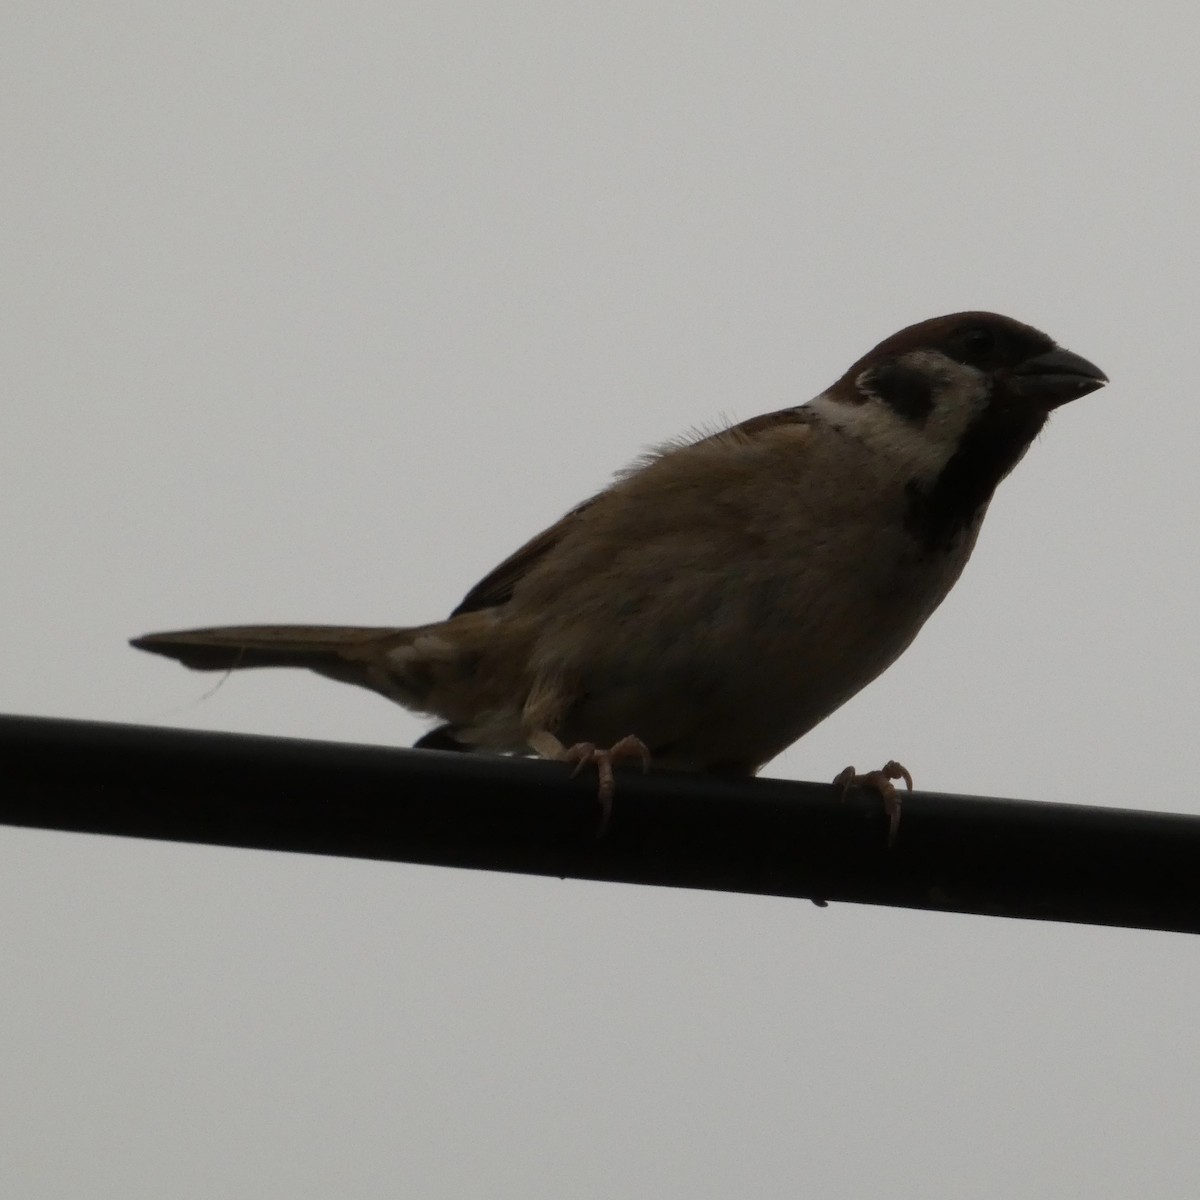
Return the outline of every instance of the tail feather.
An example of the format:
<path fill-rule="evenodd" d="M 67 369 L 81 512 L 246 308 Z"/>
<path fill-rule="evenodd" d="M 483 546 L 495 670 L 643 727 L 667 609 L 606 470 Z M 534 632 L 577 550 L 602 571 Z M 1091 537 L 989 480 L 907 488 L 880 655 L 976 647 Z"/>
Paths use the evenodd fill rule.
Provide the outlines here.
<path fill-rule="evenodd" d="M 133 647 L 175 659 L 190 668 L 200 670 L 224 670 L 259 667 L 293 667 L 306 668 L 340 679 L 353 681 L 385 644 L 400 641 L 411 631 L 401 628 L 345 627 L 336 626 L 232 626 L 148 634 L 130 641 Z"/>
<path fill-rule="evenodd" d="M 495 616 L 490 612 L 468 614 L 443 622 L 407 627 L 305 626 L 278 625 L 232 626 L 153 633 L 131 640 L 133 647 L 173 659 L 192 669 L 214 671 L 262 667 L 304 668 L 328 678 L 368 688 L 411 710 L 439 717 L 448 723 L 430 744 L 452 749 L 451 742 L 472 745 L 475 739 L 459 739 L 459 729 L 471 723 L 479 711 L 504 707 L 505 681 L 494 670 L 479 672 L 480 658 L 494 632 Z M 490 686 L 497 695 L 479 689 Z"/>

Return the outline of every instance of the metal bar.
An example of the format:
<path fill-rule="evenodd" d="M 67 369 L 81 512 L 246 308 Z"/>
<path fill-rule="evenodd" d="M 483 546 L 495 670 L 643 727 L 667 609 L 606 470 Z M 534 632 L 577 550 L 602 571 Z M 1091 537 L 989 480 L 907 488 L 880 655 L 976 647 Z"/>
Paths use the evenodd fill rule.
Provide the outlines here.
<path fill-rule="evenodd" d="M 602 838 L 595 835 L 598 811 L 594 775 L 571 779 L 561 764 L 483 756 L 18 716 L 0 716 L 0 823 L 51 829 L 633 883 L 699 888 L 970 913 L 1200 933 L 1200 816 L 916 792 L 905 798 L 899 837 L 890 851 L 879 798 L 855 789 L 844 801 L 829 784 L 619 770 L 613 817 Z"/>

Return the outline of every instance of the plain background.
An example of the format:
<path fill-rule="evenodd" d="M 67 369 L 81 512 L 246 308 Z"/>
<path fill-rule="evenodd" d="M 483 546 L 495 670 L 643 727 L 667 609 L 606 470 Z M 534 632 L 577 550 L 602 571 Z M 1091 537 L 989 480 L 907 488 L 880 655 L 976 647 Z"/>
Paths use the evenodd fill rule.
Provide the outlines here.
<path fill-rule="evenodd" d="M 1186 4 L 833 4 L 243 3 L 10 3 L 0 44 L 3 422 L 0 437 L 0 707 L 5 711 L 407 745 L 422 726 L 379 698 L 297 673 L 250 673 L 222 685 L 126 648 L 125 638 L 154 629 L 250 620 L 402 624 L 440 617 L 495 562 L 656 440 L 808 399 L 878 340 L 906 323 L 961 308 L 993 308 L 1039 326 L 1107 370 L 1112 386 L 1061 411 L 997 498 L 966 576 L 900 664 L 767 769 L 813 780 L 900 756 L 928 789 L 1195 812 L 1197 412 L 1197 14 Z M 0 830 L 0 1189 L 10 1197 L 1029 1197 L 1192 1197 L 1200 1180 L 1197 947 L 1187 937 L 545 880 L 11 830 Z"/>

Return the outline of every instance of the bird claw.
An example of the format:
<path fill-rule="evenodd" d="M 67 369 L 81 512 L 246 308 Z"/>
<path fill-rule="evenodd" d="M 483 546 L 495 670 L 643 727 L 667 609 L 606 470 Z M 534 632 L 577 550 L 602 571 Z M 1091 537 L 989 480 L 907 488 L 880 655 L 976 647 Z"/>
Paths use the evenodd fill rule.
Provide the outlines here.
<path fill-rule="evenodd" d="M 607 749 L 599 749 L 591 742 L 580 742 L 564 749 L 560 756 L 562 761 L 575 764 L 570 776 L 576 777 L 586 766 L 595 765 L 598 776 L 598 798 L 600 806 L 600 817 L 596 836 L 600 838 L 606 830 L 611 817 L 615 782 L 613 770 L 614 764 L 624 759 L 637 758 L 641 763 L 643 772 L 648 771 L 651 760 L 650 751 L 643 741 L 635 736 L 629 735 L 622 738 Z"/>
<path fill-rule="evenodd" d="M 882 799 L 884 812 L 889 817 L 889 829 L 887 843 L 889 850 L 896 840 L 900 820 L 902 799 L 892 780 L 903 780 L 909 793 L 914 788 L 911 774 L 903 765 L 891 759 L 882 768 L 859 775 L 853 766 L 848 766 L 833 780 L 834 786 L 840 786 L 843 800 L 852 786 L 862 786 L 875 791 Z"/>

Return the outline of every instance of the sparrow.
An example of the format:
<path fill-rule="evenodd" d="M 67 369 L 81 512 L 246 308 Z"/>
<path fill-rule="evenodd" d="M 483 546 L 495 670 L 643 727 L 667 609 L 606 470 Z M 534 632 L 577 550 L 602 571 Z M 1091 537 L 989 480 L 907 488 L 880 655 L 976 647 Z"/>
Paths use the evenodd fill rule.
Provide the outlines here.
<path fill-rule="evenodd" d="M 417 748 L 531 754 L 598 769 L 604 822 L 611 808 L 614 762 L 626 757 L 675 769 L 752 775 L 893 664 L 960 577 L 996 487 L 1022 458 L 1053 410 L 1106 384 L 1105 373 L 1036 329 L 998 314 L 975 310 L 924 320 L 886 338 L 810 402 L 657 448 L 513 553 L 472 588 L 447 619 L 410 627 L 237 626 L 148 634 L 131 644 L 201 670 L 296 666 L 367 688 L 440 723 L 416 743 Z M 847 768 L 836 783 L 870 782 L 884 797 L 893 838 L 900 807 L 890 780 L 911 777 L 891 762 L 864 777 Z"/>

